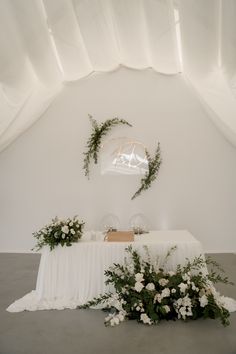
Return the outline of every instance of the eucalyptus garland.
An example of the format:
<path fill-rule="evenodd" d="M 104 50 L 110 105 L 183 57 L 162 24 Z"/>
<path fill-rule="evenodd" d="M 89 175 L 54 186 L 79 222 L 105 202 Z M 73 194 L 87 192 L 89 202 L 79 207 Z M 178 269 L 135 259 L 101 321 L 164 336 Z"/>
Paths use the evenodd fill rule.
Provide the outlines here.
<path fill-rule="evenodd" d="M 162 161 L 161 156 L 160 144 L 159 142 L 156 150 L 155 154 L 156 155 L 152 158 L 146 148 L 146 155 L 148 163 L 148 170 L 145 174 L 143 178 L 141 180 L 141 185 L 140 187 L 132 197 L 132 201 L 134 199 L 140 195 L 142 191 L 149 189 L 151 185 L 155 180 L 157 177 Z"/>
<path fill-rule="evenodd" d="M 123 124 L 132 127 L 132 125 L 125 120 L 124 119 L 120 119 L 116 117 L 111 119 L 107 119 L 106 121 L 99 124 L 90 114 L 89 118 L 92 125 L 92 132 L 87 142 L 87 151 L 83 153 L 85 154 L 84 160 L 84 164 L 83 168 L 85 171 L 85 177 L 86 175 L 89 179 L 89 173 L 90 173 L 89 169 L 91 161 L 93 160 L 96 165 L 98 161 L 98 154 L 101 147 L 101 143 L 102 139 L 114 126 Z"/>

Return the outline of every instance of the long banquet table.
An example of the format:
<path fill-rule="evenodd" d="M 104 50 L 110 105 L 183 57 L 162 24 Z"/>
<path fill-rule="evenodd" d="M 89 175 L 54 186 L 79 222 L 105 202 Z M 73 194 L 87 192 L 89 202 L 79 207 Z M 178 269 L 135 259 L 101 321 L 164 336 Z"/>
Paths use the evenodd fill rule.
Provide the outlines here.
<path fill-rule="evenodd" d="M 13 312 L 19 312 L 25 310 L 33 311 L 37 310 L 54 309 L 75 308 L 79 305 L 83 304 L 94 297 L 104 293 L 106 291 L 104 271 L 114 263 L 123 263 L 124 261 L 126 247 L 130 244 L 143 255 L 145 251 L 143 246 L 147 246 L 150 254 L 151 259 L 154 263 L 158 260 L 160 266 L 171 247 L 177 246 L 177 248 L 166 264 L 167 270 L 175 270 L 177 264 L 185 265 L 187 258 L 191 260 L 195 257 L 203 253 L 201 243 L 192 235 L 187 230 L 174 230 L 172 231 L 152 231 L 147 234 L 136 236 L 134 242 L 103 242 L 101 233 L 91 233 L 87 232 L 81 240 L 70 247 L 63 247 L 59 246 L 50 252 L 49 247 L 43 247 L 37 280 L 36 289 L 32 291 L 8 307 L 6 311 Z M 98 240 L 91 240 L 91 237 Z"/>

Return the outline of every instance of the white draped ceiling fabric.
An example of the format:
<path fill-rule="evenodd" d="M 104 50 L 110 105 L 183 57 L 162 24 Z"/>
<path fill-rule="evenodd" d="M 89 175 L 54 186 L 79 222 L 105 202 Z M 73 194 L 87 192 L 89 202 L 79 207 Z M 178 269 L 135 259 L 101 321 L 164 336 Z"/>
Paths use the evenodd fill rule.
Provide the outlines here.
<path fill-rule="evenodd" d="M 236 0 L 55 0 L 0 0 L 0 150 L 2 150 L 39 118 L 67 82 L 78 80 L 95 72 L 113 71 L 122 66 L 140 70 L 150 68 L 164 74 L 185 75 L 196 93 L 217 125 L 231 142 L 236 145 L 236 101 L 235 90 L 236 78 L 235 74 L 236 64 Z"/>

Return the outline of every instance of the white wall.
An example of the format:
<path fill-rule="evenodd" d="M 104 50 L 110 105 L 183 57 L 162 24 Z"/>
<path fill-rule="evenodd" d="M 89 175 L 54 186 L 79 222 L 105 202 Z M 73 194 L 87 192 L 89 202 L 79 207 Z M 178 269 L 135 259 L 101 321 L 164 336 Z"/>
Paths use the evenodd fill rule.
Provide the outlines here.
<path fill-rule="evenodd" d="M 20 251 L 30 249 L 34 244 L 31 233 L 45 224 L 54 216 L 71 216 L 77 214 L 86 221 L 87 229 L 98 229 L 100 219 L 107 213 L 112 212 L 119 216 L 123 228 L 127 227 L 129 219 L 132 215 L 139 212 L 143 213 L 150 219 L 152 229 L 187 229 L 203 243 L 205 250 L 218 251 L 236 251 L 236 219 L 236 151 L 219 133 L 208 117 L 182 77 L 165 76 L 149 71 L 134 71 L 126 69 L 121 69 L 115 73 L 99 74 L 67 86 L 53 104 L 39 121 L 13 144 L 0 154 L 0 195 L 1 199 L 0 214 L 0 250 L 16 250 Z M 158 180 L 154 183 L 152 188 L 133 201 L 129 199 L 139 186 L 139 176 L 101 176 L 98 168 L 92 170 L 90 182 L 84 177 L 82 167 L 83 158 L 82 154 L 90 130 L 88 112 L 101 121 L 118 115 L 133 124 L 134 128 L 122 127 L 116 129 L 116 135 L 133 137 L 141 140 L 153 152 L 158 140 L 161 144 L 163 161 Z"/>

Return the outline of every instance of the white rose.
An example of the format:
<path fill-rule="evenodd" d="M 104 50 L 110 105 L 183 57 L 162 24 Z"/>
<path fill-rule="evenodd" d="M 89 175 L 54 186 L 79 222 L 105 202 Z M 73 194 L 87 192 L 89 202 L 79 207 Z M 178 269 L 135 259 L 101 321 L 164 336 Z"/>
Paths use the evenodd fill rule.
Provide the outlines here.
<path fill-rule="evenodd" d="M 154 303 L 157 302 L 161 303 L 162 299 L 162 298 L 161 294 L 157 293 L 154 298 Z"/>
<path fill-rule="evenodd" d="M 162 290 L 161 295 L 162 298 L 167 297 L 171 296 L 170 295 L 170 289 L 168 288 L 166 288 Z"/>
<path fill-rule="evenodd" d="M 165 286 L 167 285 L 169 281 L 167 279 L 163 278 L 159 280 L 159 284 L 164 287 Z"/>
<path fill-rule="evenodd" d="M 183 293 L 185 293 L 186 289 L 187 289 L 188 285 L 184 283 L 182 283 L 177 286 L 180 288 L 180 292 Z"/>
<path fill-rule="evenodd" d="M 120 322 L 124 321 L 125 318 L 123 313 L 120 312 L 117 316 Z"/>
<path fill-rule="evenodd" d="M 205 307 L 208 303 L 208 300 L 206 295 L 203 295 L 203 296 L 199 298 L 200 304 L 201 307 Z"/>
<path fill-rule="evenodd" d="M 136 275 L 135 273 L 135 278 L 136 282 L 142 282 L 144 280 L 143 275 L 142 273 L 137 273 Z"/>
<path fill-rule="evenodd" d="M 111 318 L 110 323 L 111 326 L 114 326 L 115 324 L 114 318 Z"/>
<path fill-rule="evenodd" d="M 186 320 L 187 311 L 186 313 L 186 308 L 185 307 L 181 307 L 179 310 L 179 312 L 184 320 L 185 318 Z"/>
<path fill-rule="evenodd" d="M 190 276 L 188 274 L 184 274 L 182 277 L 183 280 L 185 281 L 189 281 L 190 280 Z"/>
<path fill-rule="evenodd" d="M 152 321 L 151 323 L 151 319 L 146 315 L 148 314 L 143 313 L 142 315 L 141 313 L 140 319 L 144 324 L 148 324 L 151 325 Z"/>
<path fill-rule="evenodd" d="M 146 285 L 146 289 L 151 291 L 154 290 L 155 290 L 155 285 L 153 283 L 149 283 Z"/>
<path fill-rule="evenodd" d="M 136 282 L 135 285 L 135 287 L 134 287 L 137 292 L 141 292 L 142 288 L 143 290 L 144 285 L 140 282 Z"/>
<path fill-rule="evenodd" d="M 67 225 L 64 225 L 61 229 L 62 232 L 66 234 L 70 233 L 69 232 L 69 229 Z"/>

